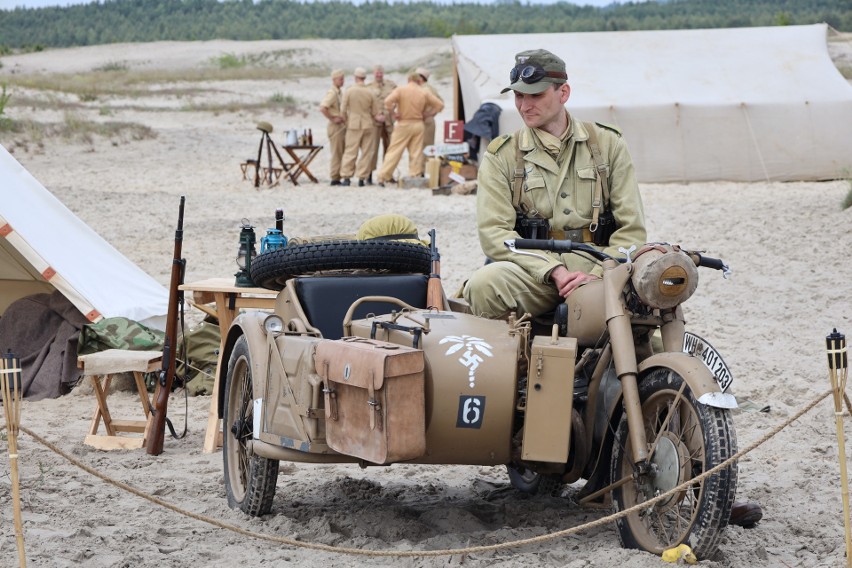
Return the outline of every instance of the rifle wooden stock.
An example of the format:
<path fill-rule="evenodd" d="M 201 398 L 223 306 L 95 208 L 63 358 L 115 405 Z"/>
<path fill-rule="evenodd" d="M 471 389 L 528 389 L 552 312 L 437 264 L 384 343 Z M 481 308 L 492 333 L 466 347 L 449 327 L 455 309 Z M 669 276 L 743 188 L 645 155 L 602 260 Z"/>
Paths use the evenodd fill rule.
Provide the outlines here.
<path fill-rule="evenodd" d="M 185 197 L 181 196 L 179 209 L 178 224 L 175 233 L 175 240 L 170 282 L 168 307 L 162 363 L 154 399 L 154 407 L 149 418 L 149 423 L 146 429 L 146 452 L 150 455 L 160 455 L 163 450 L 168 402 L 175 374 L 175 367 L 177 343 L 176 339 L 179 304 L 182 293 L 179 288 L 183 278 L 182 240 L 183 236 L 183 222 Z"/>
<path fill-rule="evenodd" d="M 431 309 L 444 310 L 444 293 L 441 281 L 440 272 L 440 256 L 436 244 L 436 231 L 433 229 L 429 231 L 430 238 L 431 268 L 427 288 L 427 307 Z"/>

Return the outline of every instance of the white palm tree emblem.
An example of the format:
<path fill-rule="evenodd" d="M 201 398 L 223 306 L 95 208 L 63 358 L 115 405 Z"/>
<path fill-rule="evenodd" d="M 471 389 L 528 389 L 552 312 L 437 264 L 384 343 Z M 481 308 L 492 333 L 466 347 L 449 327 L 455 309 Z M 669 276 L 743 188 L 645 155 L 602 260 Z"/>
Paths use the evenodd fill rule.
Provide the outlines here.
<path fill-rule="evenodd" d="M 447 336 L 440 340 L 439 344 L 451 343 L 446 352 L 448 356 L 463 350 L 461 355 L 458 360 L 463 365 L 468 368 L 469 382 L 471 388 L 475 388 L 475 373 L 480 364 L 484 361 L 483 356 L 489 357 L 493 357 L 492 346 L 480 338 L 466 335 L 459 336 Z"/>

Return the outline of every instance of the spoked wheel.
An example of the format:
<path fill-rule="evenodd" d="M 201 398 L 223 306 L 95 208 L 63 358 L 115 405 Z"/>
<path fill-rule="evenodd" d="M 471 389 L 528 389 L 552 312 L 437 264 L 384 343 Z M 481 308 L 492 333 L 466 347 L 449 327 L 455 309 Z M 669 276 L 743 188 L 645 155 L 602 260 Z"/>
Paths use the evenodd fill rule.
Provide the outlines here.
<path fill-rule="evenodd" d="M 736 437 L 729 410 L 705 406 L 697 401 L 687 385 L 678 400 L 678 393 L 684 382 L 681 376 L 667 369 L 657 369 L 642 381 L 639 387 L 643 422 L 648 445 L 655 444 L 648 473 L 635 474 L 626 416 L 622 417 L 616 432 L 611 464 L 613 482 L 628 477 L 633 479 L 613 491 L 613 504 L 616 511 L 627 509 L 664 493 L 725 461 L 736 452 Z M 736 490 L 737 472 L 736 464 L 732 464 L 689 488 L 616 521 L 623 547 L 643 549 L 655 554 L 683 543 L 689 544 L 699 559 L 711 557 L 716 551 L 724 529 L 727 525 Z"/>
<path fill-rule="evenodd" d="M 259 516 L 268 513 L 271 509 L 276 487 L 279 466 L 278 461 L 251 454 L 247 445 L 253 436 L 254 406 L 250 355 L 247 342 L 244 336 L 237 340 L 228 364 L 223 420 L 224 437 L 223 443 L 224 479 L 228 503 L 231 508 L 241 510 L 250 516 Z"/>

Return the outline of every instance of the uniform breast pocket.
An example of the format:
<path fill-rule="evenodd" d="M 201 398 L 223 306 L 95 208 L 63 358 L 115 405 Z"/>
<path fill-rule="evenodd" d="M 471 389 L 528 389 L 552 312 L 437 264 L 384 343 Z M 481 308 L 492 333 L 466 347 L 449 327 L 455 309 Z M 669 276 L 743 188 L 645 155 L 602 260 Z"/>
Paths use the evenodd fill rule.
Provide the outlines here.
<path fill-rule="evenodd" d="M 575 172 L 575 177 L 576 213 L 582 217 L 591 219 L 592 215 L 592 205 L 596 184 L 596 174 L 594 166 L 577 168 Z"/>
<path fill-rule="evenodd" d="M 543 176 L 529 173 L 524 183 L 525 196 L 533 205 L 534 209 L 544 216 L 549 217 L 552 212 L 552 207 L 547 196 L 547 190 Z"/>

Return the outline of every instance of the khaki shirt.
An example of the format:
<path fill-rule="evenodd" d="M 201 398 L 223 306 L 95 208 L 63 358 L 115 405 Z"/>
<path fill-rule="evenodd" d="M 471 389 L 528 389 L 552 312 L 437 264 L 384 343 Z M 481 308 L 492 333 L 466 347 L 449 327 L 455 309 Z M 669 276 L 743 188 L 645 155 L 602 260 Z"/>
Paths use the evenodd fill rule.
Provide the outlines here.
<path fill-rule="evenodd" d="M 341 108 L 342 100 L 341 89 L 334 86 L 332 86 L 320 103 L 320 106 L 326 108 L 332 117 L 342 116 Z"/>
<path fill-rule="evenodd" d="M 426 90 L 435 97 L 443 102 L 443 100 L 440 96 L 437 91 L 432 85 L 428 83 L 424 83 L 421 87 Z M 441 111 L 439 109 L 436 113 Z"/>
<path fill-rule="evenodd" d="M 427 106 L 435 110 L 435 112 L 440 112 L 444 106 L 441 100 L 425 90 L 418 83 L 410 82 L 404 86 L 395 88 L 385 100 L 385 108 L 392 114 L 395 107 L 399 115 L 399 121 L 414 121 L 421 122 L 424 120 L 423 113 Z"/>
<path fill-rule="evenodd" d="M 374 122 L 374 126 L 387 125 L 392 125 L 393 121 L 393 117 L 384 109 L 384 102 L 387 97 L 397 86 L 394 81 L 385 80 L 380 83 L 374 81 L 366 85 L 375 92 L 374 93 L 378 100 L 382 111 L 385 117 L 385 123 Z"/>
<path fill-rule="evenodd" d="M 344 91 L 341 111 L 346 119 L 346 127 L 353 130 L 372 129 L 374 124 L 374 116 L 380 113 L 382 110 L 380 103 L 376 96 L 374 91 L 362 83 L 356 83 Z"/>
<path fill-rule="evenodd" d="M 534 278 L 543 283 L 549 282 L 549 273 L 560 264 L 572 271 L 580 271 L 597 275 L 603 274 L 597 263 L 572 253 L 563 254 L 535 251 L 546 256 L 548 260 L 510 252 L 503 244 L 505 240 L 519 238 L 515 231 L 516 213 L 512 204 L 512 189 L 517 161 L 516 146 L 522 151 L 526 179 L 523 186 L 539 214 L 550 221 L 551 230 L 567 230 L 589 228 L 592 217 L 592 201 L 596 186 L 596 171 L 588 144 L 588 134 L 584 124 L 570 118 L 570 131 L 556 160 L 544 149 L 527 126 L 514 135 L 502 136 L 492 141 L 482 160 L 478 173 L 477 206 L 477 224 L 481 246 L 486 256 L 496 261 L 511 261 L 522 267 Z M 613 213 L 620 228 L 611 236 L 609 247 L 598 247 L 613 256 L 624 257 L 618 247 L 642 246 L 647 240 L 643 206 L 631 159 L 625 142 L 618 131 L 600 124 L 597 131 L 602 157 L 609 171 L 609 203 L 607 207 Z M 569 159 L 564 179 L 559 187 L 560 168 Z"/>

